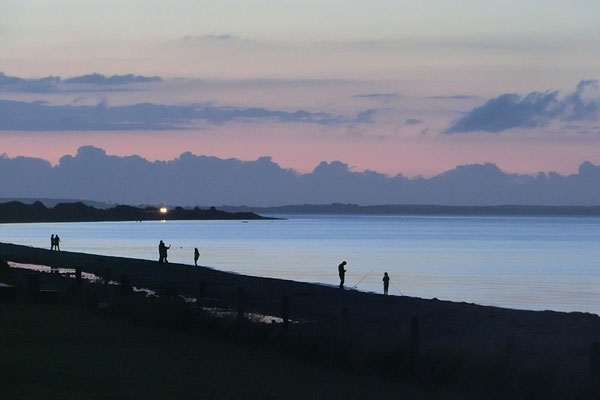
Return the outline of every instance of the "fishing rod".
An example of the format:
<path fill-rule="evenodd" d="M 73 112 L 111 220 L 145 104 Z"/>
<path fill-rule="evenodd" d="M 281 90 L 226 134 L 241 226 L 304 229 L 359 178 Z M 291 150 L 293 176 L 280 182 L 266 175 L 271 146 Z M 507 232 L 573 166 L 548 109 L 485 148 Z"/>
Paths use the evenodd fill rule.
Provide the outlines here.
<path fill-rule="evenodd" d="M 352 288 L 352 289 L 356 289 L 359 284 L 368 276 L 373 272 L 379 267 L 379 264 L 377 264 L 374 268 L 361 278 Z"/>
<path fill-rule="evenodd" d="M 404 296 L 402 293 L 396 286 L 393 282 L 390 282 L 392 285 L 401 296 Z"/>

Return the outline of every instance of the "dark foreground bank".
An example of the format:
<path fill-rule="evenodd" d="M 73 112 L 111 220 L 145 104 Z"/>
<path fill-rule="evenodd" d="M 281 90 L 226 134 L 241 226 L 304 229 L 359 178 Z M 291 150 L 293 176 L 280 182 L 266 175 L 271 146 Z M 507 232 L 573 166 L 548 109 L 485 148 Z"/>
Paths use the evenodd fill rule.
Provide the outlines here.
<path fill-rule="evenodd" d="M 319 368 L 350 372 L 371 379 L 378 379 L 446 393 L 485 394 L 485 398 L 590 398 L 600 373 L 599 347 L 600 335 L 600 317 L 593 314 L 521 311 L 443 301 L 371 294 L 319 285 L 225 273 L 207 268 L 173 264 L 163 265 L 150 261 L 45 250 L 0 243 L 0 257 L 8 261 L 77 269 L 106 278 L 95 284 L 80 283 L 90 308 L 97 309 L 99 304 L 114 310 L 121 310 L 135 320 L 151 325 L 166 318 L 166 325 L 191 327 L 203 332 L 207 329 L 200 314 L 206 309 L 231 310 L 245 318 L 252 313 L 288 318 L 296 323 L 268 325 L 250 324 L 241 330 L 237 324 L 219 330 L 218 336 L 233 337 L 252 348 L 268 347 L 276 352 L 304 360 Z M 5 280 L 25 290 L 57 290 L 59 296 L 75 287 L 74 279 L 59 278 L 59 274 L 37 273 L 37 288 L 32 288 L 28 272 L 4 269 Z M 123 289 L 127 286 L 152 289 L 160 297 L 148 300 Z M 178 295 L 198 300 L 192 303 L 184 303 Z M 104 280 L 123 284 L 104 286 Z M 165 308 L 165 304 L 173 305 L 178 311 Z M 288 398 L 282 395 L 263 398 Z"/>

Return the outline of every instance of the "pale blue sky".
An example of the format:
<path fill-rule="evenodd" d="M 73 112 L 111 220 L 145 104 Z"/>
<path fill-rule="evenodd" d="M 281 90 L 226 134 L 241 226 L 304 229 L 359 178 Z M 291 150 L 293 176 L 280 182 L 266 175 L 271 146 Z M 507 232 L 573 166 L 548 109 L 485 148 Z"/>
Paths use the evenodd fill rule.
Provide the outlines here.
<path fill-rule="evenodd" d="M 600 13 L 600 3 L 596 1 L 518 1 L 434 0 L 417 2 L 377 0 L 368 2 L 351 0 L 305 1 L 243 1 L 224 0 L 216 2 L 184 0 L 170 2 L 153 0 L 104 0 L 100 1 L 54 0 L 3 0 L 0 4 L 2 16 L 1 28 L 4 37 L 14 41 L 36 38 L 52 42 L 57 40 L 72 41 L 103 40 L 118 37 L 124 40 L 170 40 L 188 34 L 230 34 L 262 41 L 347 41 L 371 39 L 394 39 L 408 37 L 470 37 L 532 34 L 553 37 L 558 33 L 587 40 L 591 35 L 598 39 L 597 18 Z"/>

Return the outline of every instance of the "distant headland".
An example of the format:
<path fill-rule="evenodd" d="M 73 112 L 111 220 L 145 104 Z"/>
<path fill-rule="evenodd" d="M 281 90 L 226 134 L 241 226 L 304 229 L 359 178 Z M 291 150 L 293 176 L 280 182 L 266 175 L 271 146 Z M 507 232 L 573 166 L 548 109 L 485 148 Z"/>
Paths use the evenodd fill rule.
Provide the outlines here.
<path fill-rule="evenodd" d="M 250 212 L 230 212 L 219 210 L 213 207 L 207 209 L 174 207 L 174 208 L 150 206 L 142 208 L 124 205 L 119 205 L 104 209 L 97 208 L 87 205 L 82 202 L 64 203 L 59 203 L 52 207 L 46 207 L 42 202 L 37 201 L 32 204 L 27 204 L 16 201 L 0 203 L 0 223 L 52 222 L 86 222 L 109 221 L 142 221 L 165 220 L 251 220 L 272 219 Z"/>

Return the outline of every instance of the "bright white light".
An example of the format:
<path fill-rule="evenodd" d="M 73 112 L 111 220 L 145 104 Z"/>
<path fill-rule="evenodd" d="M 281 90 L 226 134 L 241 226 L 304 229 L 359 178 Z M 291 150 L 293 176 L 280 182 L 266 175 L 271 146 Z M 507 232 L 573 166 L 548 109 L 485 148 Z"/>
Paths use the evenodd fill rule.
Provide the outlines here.
<path fill-rule="evenodd" d="M 168 210 L 166 207 L 162 207 L 158 210 L 161 212 L 159 213 L 166 214 Z"/>

